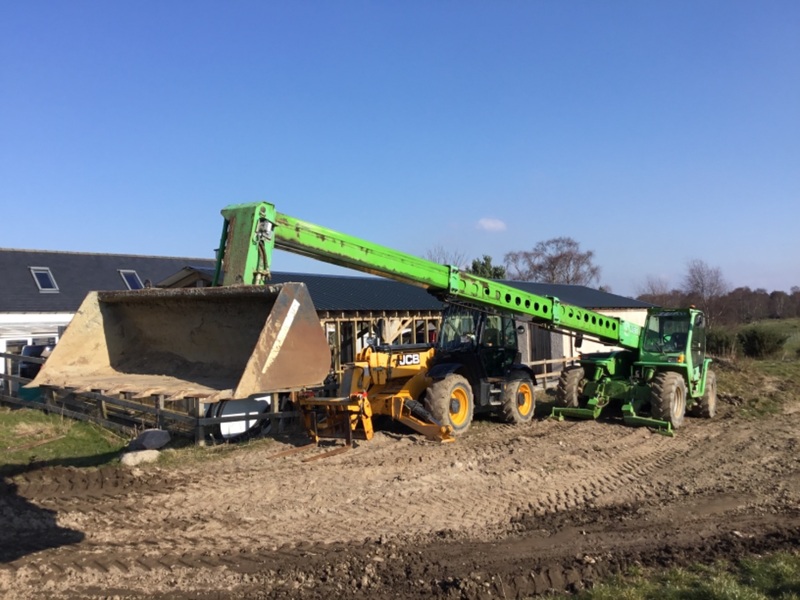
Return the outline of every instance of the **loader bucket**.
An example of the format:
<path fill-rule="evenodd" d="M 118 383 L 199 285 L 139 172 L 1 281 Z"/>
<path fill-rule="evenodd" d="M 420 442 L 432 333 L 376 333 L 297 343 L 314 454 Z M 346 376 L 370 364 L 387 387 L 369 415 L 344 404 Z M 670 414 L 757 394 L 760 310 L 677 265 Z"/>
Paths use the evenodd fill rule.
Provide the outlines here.
<path fill-rule="evenodd" d="M 330 370 L 330 350 L 306 286 L 300 282 L 279 285 L 173 289 L 152 289 L 118 292 L 91 292 L 85 299 L 59 342 L 31 385 L 75 389 L 79 391 L 97 390 L 107 393 L 131 392 L 137 397 L 163 394 L 172 398 L 197 397 L 209 402 L 250 397 L 255 394 L 320 385 Z"/>

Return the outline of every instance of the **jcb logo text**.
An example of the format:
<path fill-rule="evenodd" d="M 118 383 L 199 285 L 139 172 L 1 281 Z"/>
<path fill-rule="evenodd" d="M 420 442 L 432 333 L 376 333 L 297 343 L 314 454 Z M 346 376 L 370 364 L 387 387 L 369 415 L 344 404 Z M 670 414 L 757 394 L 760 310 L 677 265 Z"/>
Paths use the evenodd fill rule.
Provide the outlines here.
<path fill-rule="evenodd" d="M 397 366 L 405 366 L 420 365 L 420 356 L 417 354 L 410 354 L 398 357 Z"/>

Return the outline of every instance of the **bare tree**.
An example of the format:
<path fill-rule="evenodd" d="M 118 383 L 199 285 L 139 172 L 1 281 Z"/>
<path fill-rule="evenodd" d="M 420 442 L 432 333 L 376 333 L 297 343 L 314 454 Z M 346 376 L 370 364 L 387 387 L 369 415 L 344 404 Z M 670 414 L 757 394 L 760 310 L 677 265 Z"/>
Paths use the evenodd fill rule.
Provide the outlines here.
<path fill-rule="evenodd" d="M 688 262 L 686 274 L 683 283 L 683 290 L 691 300 L 698 304 L 705 313 L 710 323 L 721 315 L 722 309 L 721 299 L 728 291 L 729 287 L 719 268 L 710 266 L 700 259 L 695 259 Z"/>
<path fill-rule="evenodd" d="M 509 278 L 515 280 L 565 284 L 588 285 L 599 280 L 600 268 L 593 263 L 594 255 L 592 251 L 581 252 L 579 243 L 569 237 L 560 237 L 537 243 L 531 251 L 508 252 L 504 257 Z"/>
<path fill-rule="evenodd" d="M 640 295 L 655 296 L 668 295 L 670 291 L 669 284 L 665 279 L 658 277 L 648 276 L 643 284 L 638 287 L 637 293 Z"/>
<path fill-rule="evenodd" d="M 787 314 L 790 304 L 790 296 L 785 292 L 776 290 L 770 293 L 770 317 L 775 318 L 784 318 Z"/>
<path fill-rule="evenodd" d="M 453 249 L 448 249 L 439 244 L 427 250 L 424 255 L 424 258 L 433 262 L 446 265 L 452 265 L 460 267 L 464 267 L 467 263 L 466 255 L 461 251 Z"/>
<path fill-rule="evenodd" d="M 684 304 L 684 296 L 679 290 L 671 289 L 666 279 L 648 276 L 644 284 L 639 287 L 637 293 L 637 299 L 659 306 L 676 308 Z"/>

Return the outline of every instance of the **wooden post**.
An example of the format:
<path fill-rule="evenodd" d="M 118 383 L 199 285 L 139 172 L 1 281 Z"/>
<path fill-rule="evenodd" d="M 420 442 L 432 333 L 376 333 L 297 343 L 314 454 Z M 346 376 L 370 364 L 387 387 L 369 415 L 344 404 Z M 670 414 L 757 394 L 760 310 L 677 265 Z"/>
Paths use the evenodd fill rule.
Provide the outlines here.
<path fill-rule="evenodd" d="M 156 428 L 161 429 L 163 425 L 162 411 L 164 410 L 165 402 L 165 394 L 158 394 L 156 400 Z"/>
<path fill-rule="evenodd" d="M 193 415 L 196 419 L 195 438 L 195 445 L 203 448 L 206 444 L 206 427 L 200 424 L 200 419 L 204 418 L 205 414 L 205 403 L 199 398 L 195 398 L 193 401 Z"/>
<path fill-rule="evenodd" d="M 101 398 L 97 398 L 96 401 L 97 407 L 101 417 L 105 420 L 107 420 L 107 409 L 105 400 Z M 105 395 L 105 390 L 101 390 L 97 392 L 102 395 Z"/>

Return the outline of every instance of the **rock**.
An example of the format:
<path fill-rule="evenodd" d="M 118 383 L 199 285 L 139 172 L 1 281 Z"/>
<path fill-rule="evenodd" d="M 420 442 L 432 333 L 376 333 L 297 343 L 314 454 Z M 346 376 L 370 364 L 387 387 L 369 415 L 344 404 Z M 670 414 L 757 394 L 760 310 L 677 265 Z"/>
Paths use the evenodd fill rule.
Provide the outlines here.
<path fill-rule="evenodd" d="M 126 466 L 136 466 L 143 463 L 151 463 L 157 461 L 161 453 L 157 450 L 148 449 L 150 450 L 142 450 L 124 453 L 121 458 L 121 463 Z"/>
<path fill-rule="evenodd" d="M 157 429 L 148 429 L 143 431 L 140 435 L 129 443 L 128 450 L 150 450 L 162 448 L 172 439 L 168 431 Z"/>

